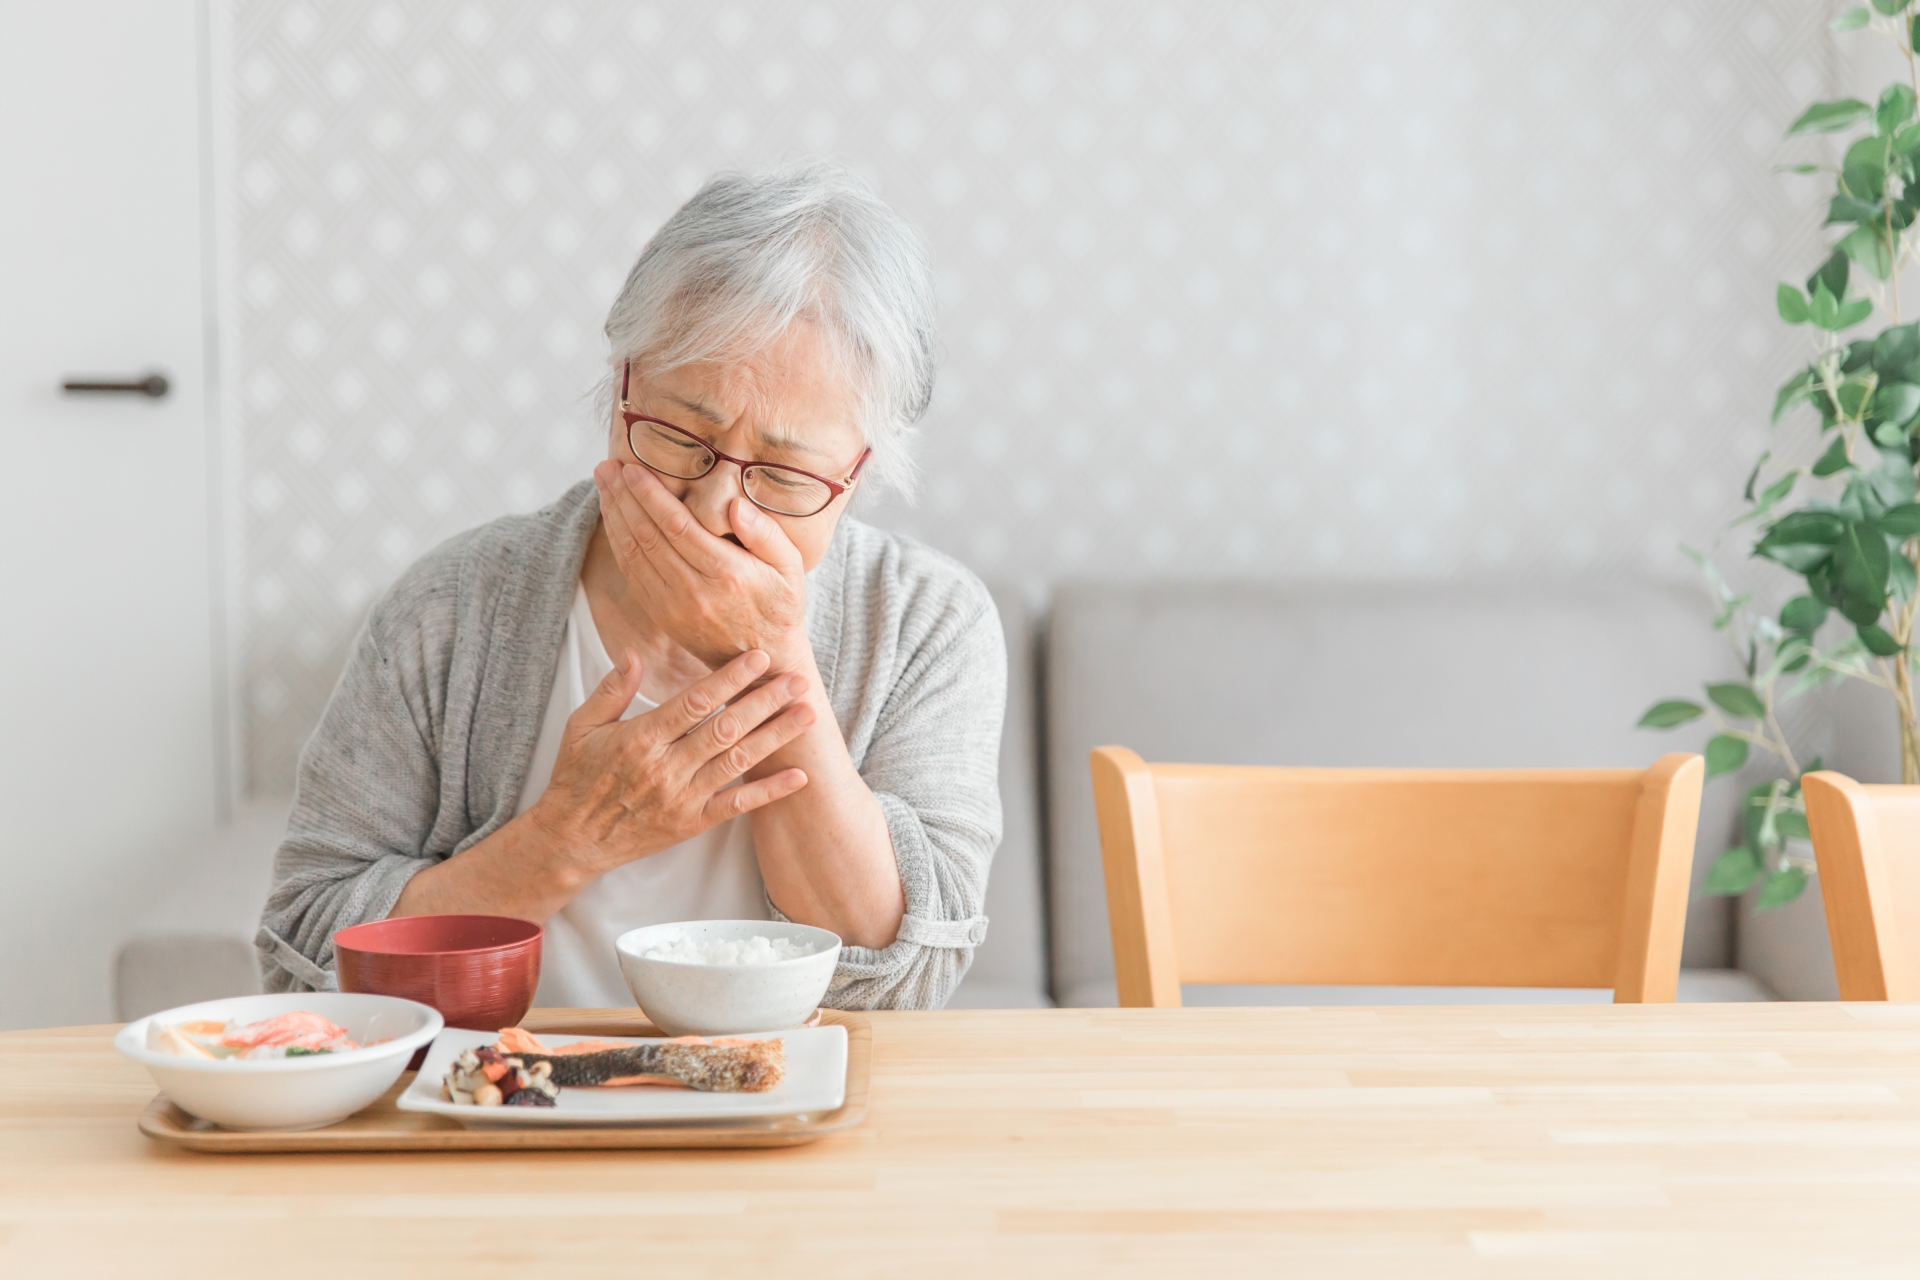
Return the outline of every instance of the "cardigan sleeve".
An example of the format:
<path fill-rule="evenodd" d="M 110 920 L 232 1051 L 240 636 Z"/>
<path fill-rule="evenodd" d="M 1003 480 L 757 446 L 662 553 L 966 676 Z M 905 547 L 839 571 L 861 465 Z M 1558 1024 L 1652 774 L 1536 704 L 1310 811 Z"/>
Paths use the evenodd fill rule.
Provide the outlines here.
<path fill-rule="evenodd" d="M 402 676 L 380 638 L 383 608 L 378 608 L 358 636 L 341 677 L 299 762 L 295 800 L 288 830 L 275 858 L 274 882 L 255 938 L 268 991 L 336 990 L 332 936 L 339 928 L 388 916 L 410 878 L 438 860 L 425 851 L 440 783 L 429 717 L 405 695 Z"/>
<path fill-rule="evenodd" d="M 1006 699 L 1006 652 L 998 615 L 984 589 L 976 586 L 952 626 L 936 629 L 910 658 L 887 698 L 859 770 L 887 819 L 907 908 L 896 940 L 883 950 L 845 946 L 825 1003 L 838 1008 L 940 1008 L 957 987 L 988 927 L 983 911 L 989 864 L 1002 835 L 997 759 Z"/>

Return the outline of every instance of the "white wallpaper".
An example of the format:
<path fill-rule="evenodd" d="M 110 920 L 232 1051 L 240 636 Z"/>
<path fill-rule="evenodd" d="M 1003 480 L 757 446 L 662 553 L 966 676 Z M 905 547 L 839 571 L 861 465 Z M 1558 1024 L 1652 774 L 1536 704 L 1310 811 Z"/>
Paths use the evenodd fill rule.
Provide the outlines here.
<path fill-rule="evenodd" d="M 503 512 L 536 507 L 588 472 L 600 439 L 585 400 L 604 359 L 599 322 L 638 247 L 711 171 L 815 154 L 848 162 L 926 233 L 940 274 L 947 360 L 919 448 L 927 480 L 920 506 L 869 510 L 999 578 L 1200 574 L 1330 578 L 1681 574 L 1675 541 L 1704 538 L 1729 512 L 1796 340 L 1771 314 L 1772 283 L 1813 263 L 1813 187 L 1773 173 L 1783 124 L 1830 79 L 1824 7 L 1795 0 L 1611 0 L 1607 3 L 1153 4 L 551 3 L 237 3 L 232 27 L 235 380 L 244 446 L 244 687 L 252 785 L 282 788 L 367 604 L 402 567 L 442 537 Z"/>

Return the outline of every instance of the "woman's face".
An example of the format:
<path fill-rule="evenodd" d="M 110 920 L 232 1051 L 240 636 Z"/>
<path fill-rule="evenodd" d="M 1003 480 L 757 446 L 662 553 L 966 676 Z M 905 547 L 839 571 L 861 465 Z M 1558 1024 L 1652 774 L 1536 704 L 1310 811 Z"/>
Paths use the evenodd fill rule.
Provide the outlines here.
<path fill-rule="evenodd" d="M 709 443 L 716 451 L 744 460 L 788 465 L 844 485 L 865 449 L 851 391 L 813 323 L 795 323 L 776 344 L 746 362 L 697 364 L 652 374 L 634 365 L 627 397 L 634 411 L 669 423 Z M 691 480 L 653 473 L 709 533 L 734 540 L 728 513 L 732 500 L 743 497 L 741 468 L 721 460 L 703 477 Z M 760 509 L 783 529 L 809 570 L 818 564 L 852 495 L 852 486 L 816 515 L 797 517 Z M 616 407 L 610 424 L 609 459 L 631 465 L 639 461 L 631 450 L 627 428 Z"/>

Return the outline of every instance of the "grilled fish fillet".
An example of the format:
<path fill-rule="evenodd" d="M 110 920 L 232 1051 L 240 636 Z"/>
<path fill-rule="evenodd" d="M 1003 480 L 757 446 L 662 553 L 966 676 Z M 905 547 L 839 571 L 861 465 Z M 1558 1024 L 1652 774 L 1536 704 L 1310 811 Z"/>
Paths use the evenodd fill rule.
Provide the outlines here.
<path fill-rule="evenodd" d="M 605 1048 L 590 1052 L 550 1051 L 530 1034 L 516 1028 L 502 1034 L 498 1047 L 531 1067 L 538 1062 L 550 1063 L 552 1083 L 564 1087 L 589 1087 L 632 1083 L 671 1082 L 701 1091 L 759 1093 L 776 1088 L 784 1076 L 784 1043 L 780 1039 L 712 1041 L 691 1038 Z"/>

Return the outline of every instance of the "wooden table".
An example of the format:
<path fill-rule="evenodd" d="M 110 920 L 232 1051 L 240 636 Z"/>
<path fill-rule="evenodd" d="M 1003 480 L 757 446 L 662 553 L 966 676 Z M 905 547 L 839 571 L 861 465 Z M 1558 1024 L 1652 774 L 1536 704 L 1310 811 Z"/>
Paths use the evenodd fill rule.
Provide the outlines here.
<path fill-rule="evenodd" d="M 1742 1005 L 876 1013 L 871 1112 L 864 1126 L 809 1147 L 783 1151 L 218 1157 L 160 1149 L 134 1130 L 154 1088 L 143 1070 L 112 1053 L 106 1027 L 0 1034 L 0 1277 L 206 1277 L 210 1274 L 515 1277 L 572 1269 L 610 1276 L 1057 1276 L 1368 1275 L 1920 1275 L 1920 1005 Z"/>

